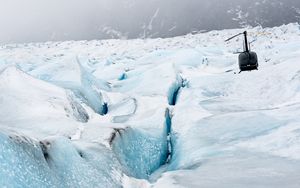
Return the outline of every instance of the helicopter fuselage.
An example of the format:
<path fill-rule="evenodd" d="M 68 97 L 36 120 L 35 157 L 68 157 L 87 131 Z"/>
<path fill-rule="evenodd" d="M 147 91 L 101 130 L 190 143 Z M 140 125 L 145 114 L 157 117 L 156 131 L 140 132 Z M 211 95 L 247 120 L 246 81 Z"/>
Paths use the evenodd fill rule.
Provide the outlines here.
<path fill-rule="evenodd" d="M 247 51 L 240 53 L 239 58 L 239 65 L 240 71 L 244 71 L 257 70 L 258 68 L 258 61 L 257 54 L 254 52 L 250 51 Z"/>

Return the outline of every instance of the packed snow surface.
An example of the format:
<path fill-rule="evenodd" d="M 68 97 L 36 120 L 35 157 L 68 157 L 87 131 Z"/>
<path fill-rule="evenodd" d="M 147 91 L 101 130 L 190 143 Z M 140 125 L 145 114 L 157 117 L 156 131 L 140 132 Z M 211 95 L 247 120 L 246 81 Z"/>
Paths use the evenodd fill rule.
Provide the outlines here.
<path fill-rule="evenodd" d="M 259 60 L 259 70 L 238 74 L 237 56 L 234 52 L 242 51 L 243 38 L 237 38 L 227 43 L 223 40 L 244 30 L 224 30 L 166 39 L 83 41 L 76 41 L 5 45 L 0 47 L 0 187 L 207 187 L 229 187 L 277 187 L 300 188 L 300 27 L 297 23 L 274 28 L 256 28 L 248 29 L 252 49 L 257 52 Z"/>

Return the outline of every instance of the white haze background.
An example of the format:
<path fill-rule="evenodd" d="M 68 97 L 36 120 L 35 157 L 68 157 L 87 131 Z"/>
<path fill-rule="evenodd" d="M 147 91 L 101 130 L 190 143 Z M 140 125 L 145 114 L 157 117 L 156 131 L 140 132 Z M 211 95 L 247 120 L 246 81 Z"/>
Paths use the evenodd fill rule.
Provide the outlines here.
<path fill-rule="evenodd" d="M 52 40 L 88 40 L 97 39 L 120 38 L 172 37 L 196 31 L 235 28 L 249 26 L 256 26 L 271 27 L 293 22 L 299 22 L 300 13 L 300 1 L 296 0 L 257 0 L 253 1 L 245 0 L 165 0 L 58 0 L 28 0 L 24 1 L 16 0 L 0 0 L 0 43 L 41 42 Z"/>

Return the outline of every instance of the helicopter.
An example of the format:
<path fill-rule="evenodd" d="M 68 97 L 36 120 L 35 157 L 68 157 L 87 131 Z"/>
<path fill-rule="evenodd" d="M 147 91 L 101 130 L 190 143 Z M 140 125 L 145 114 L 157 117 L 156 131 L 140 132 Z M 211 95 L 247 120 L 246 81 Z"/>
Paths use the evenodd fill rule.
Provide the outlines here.
<path fill-rule="evenodd" d="M 258 70 L 258 61 L 257 54 L 254 52 L 250 50 L 250 46 L 248 43 L 247 35 L 247 31 L 242 32 L 224 41 L 227 42 L 241 35 L 244 35 L 244 51 L 242 52 L 238 52 L 240 53 L 238 59 L 240 72 L 238 73 L 244 72 L 242 71 L 247 71 Z"/>

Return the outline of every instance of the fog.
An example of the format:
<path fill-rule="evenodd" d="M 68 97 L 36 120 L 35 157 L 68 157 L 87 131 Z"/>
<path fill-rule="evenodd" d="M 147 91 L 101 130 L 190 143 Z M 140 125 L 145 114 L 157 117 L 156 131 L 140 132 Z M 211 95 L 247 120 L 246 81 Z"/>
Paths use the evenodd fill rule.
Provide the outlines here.
<path fill-rule="evenodd" d="M 0 0 L 0 44 L 11 43 L 36 42 L 66 40 L 85 40 L 115 38 L 123 38 L 170 37 L 185 34 L 194 31 L 242 27 L 249 25 L 273 26 L 298 21 L 300 12 L 300 1 L 296 0 L 258 0 L 254 1 L 246 0 Z"/>
<path fill-rule="evenodd" d="M 88 37 L 87 39 L 93 38 L 96 33 L 96 18 L 101 15 L 97 15 L 97 6 L 103 6 L 95 0 L 88 0 L 89 2 L 82 0 L 7 0 L 0 0 L 1 4 L 0 9 L 0 26 L 1 30 L 0 35 L 0 40 L 2 43 L 11 42 L 33 42 L 50 40 L 81 39 Z M 93 37 L 89 37 L 89 35 L 93 35 Z"/>

